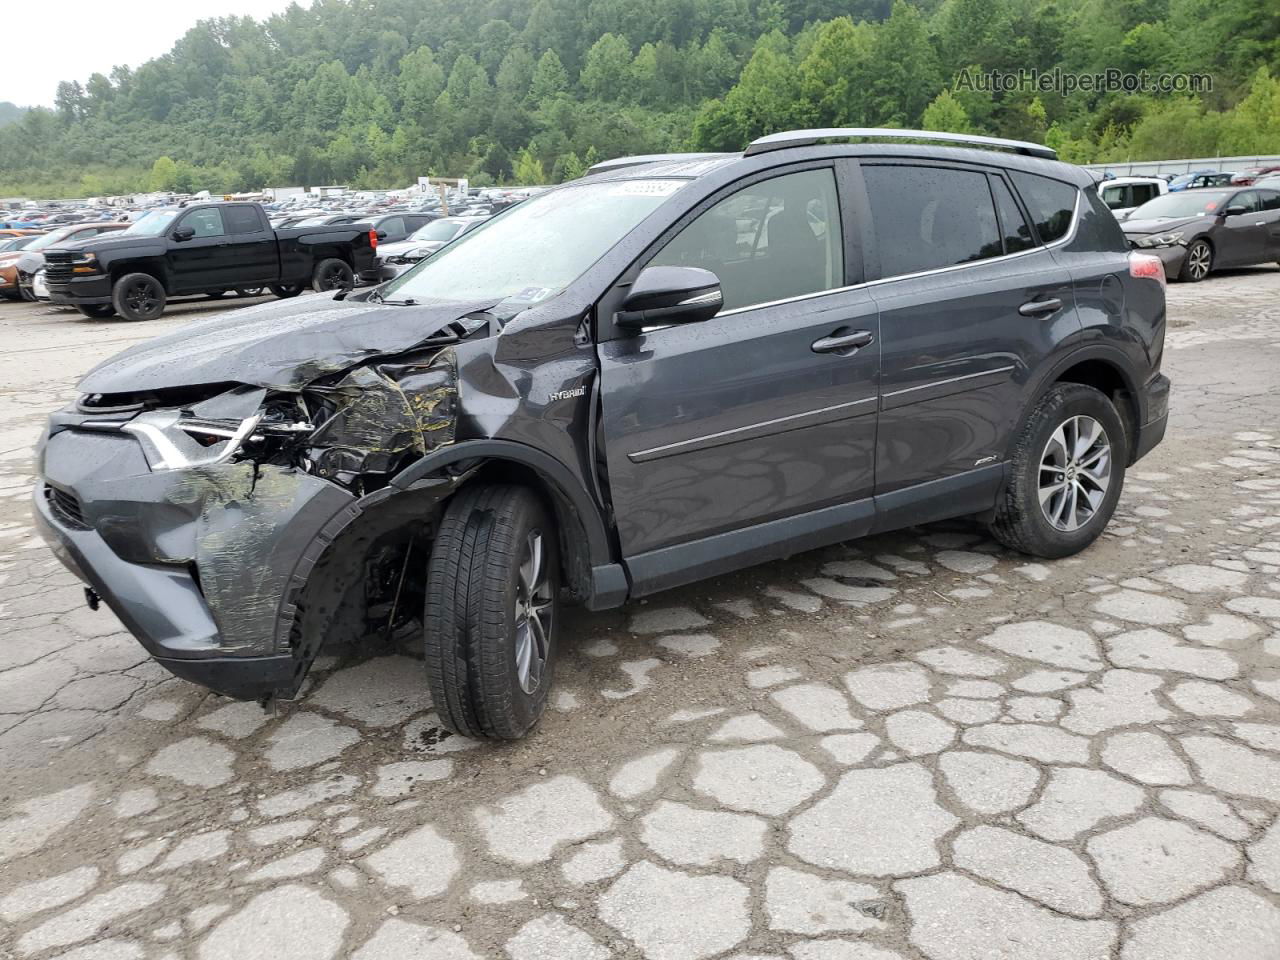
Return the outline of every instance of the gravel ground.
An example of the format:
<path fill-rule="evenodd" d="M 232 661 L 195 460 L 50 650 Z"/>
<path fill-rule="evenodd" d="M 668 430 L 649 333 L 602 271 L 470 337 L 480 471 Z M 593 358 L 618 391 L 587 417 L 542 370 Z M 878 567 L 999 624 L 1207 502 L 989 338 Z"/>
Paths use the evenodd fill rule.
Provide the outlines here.
<path fill-rule="evenodd" d="M 1048 564 L 1006 552 L 967 522 L 936 525 L 851 543 L 728 576 L 608 613 L 568 619 L 553 710 L 526 742 L 492 747 L 445 735 L 429 708 L 420 662 L 380 645 L 326 652 L 300 700 L 271 714 L 208 694 L 155 668 L 107 610 L 89 612 L 79 587 L 33 535 L 28 516 L 32 442 L 44 414 L 66 400 L 78 375 L 110 352 L 234 304 L 190 303 L 148 326 L 90 320 L 42 306 L 0 303 L 0 770 L 0 957 L 27 960 L 329 960 L 777 958 L 781 960 L 1276 960 L 1280 953 L 1280 271 L 1268 267 L 1172 288 L 1165 369 L 1175 383 L 1168 439 L 1132 472 L 1109 532 L 1082 556 Z"/>

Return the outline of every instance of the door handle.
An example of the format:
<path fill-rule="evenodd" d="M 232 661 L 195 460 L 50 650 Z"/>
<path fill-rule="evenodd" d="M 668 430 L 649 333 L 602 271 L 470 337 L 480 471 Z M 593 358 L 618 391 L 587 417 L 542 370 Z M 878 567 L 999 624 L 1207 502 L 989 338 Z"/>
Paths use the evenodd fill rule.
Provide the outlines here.
<path fill-rule="evenodd" d="M 811 346 L 812 351 L 816 353 L 838 352 L 844 350 L 855 351 L 870 344 L 875 340 L 871 331 L 861 330 L 845 333 L 837 332 L 814 341 Z"/>
<path fill-rule="evenodd" d="M 1019 313 L 1024 316 L 1032 316 L 1047 313 L 1054 312 L 1062 308 L 1062 300 L 1055 298 L 1051 299 L 1030 301 L 1021 305 L 1018 309 Z"/>

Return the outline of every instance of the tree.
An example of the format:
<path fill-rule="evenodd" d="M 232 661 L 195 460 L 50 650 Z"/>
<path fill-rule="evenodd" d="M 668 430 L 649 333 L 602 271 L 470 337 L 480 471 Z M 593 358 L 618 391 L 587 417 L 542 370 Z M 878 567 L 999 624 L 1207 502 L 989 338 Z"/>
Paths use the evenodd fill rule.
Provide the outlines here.
<path fill-rule="evenodd" d="M 591 47 L 587 54 L 579 81 L 587 95 L 605 101 L 619 101 L 628 93 L 632 57 L 630 46 L 625 38 L 606 32 Z"/>
<path fill-rule="evenodd" d="M 559 57 L 554 50 L 548 49 L 542 54 L 537 63 L 530 87 L 530 97 L 536 104 L 565 93 L 568 87 L 568 77 Z"/>
<path fill-rule="evenodd" d="M 924 130 L 960 133 L 969 133 L 973 132 L 967 115 L 959 102 L 949 90 L 943 90 L 929 105 L 923 113 L 922 126 Z"/>
<path fill-rule="evenodd" d="M 517 156 L 513 171 L 513 176 L 516 183 L 527 185 L 537 185 L 546 183 L 548 178 L 541 162 L 530 147 L 526 146 Z"/>
<path fill-rule="evenodd" d="M 177 188 L 179 177 L 177 164 L 173 159 L 167 156 L 159 156 L 152 165 L 149 181 L 150 189 L 154 191 L 171 191 Z"/>

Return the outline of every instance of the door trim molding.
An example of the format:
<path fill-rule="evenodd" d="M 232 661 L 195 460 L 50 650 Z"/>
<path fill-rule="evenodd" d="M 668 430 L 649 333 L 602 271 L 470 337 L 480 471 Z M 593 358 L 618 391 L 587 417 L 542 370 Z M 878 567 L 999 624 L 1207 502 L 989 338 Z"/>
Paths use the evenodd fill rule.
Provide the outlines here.
<path fill-rule="evenodd" d="M 755 423 L 627 454 L 628 459 L 634 463 L 643 463 L 752 439 L 761 439 L 794 429 L 821 425 L 840 420 L 856 418 L 874 413 L 877 396 L 872 396 L 857 400 Z M 859 412 L 854 412 L 858 407 L 867 407 Z"/>

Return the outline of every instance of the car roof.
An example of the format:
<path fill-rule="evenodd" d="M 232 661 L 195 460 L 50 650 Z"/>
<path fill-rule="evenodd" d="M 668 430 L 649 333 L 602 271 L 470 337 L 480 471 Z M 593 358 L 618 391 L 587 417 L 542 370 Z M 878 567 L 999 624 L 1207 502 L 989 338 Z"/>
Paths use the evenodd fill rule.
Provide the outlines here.
<path fill-rule="evenodd" d="M 1156 177 L 1134 176 L 1127 177 L 1118 177 L 1108 180 L 1100 182 L 1099 186 L 1126 185 L 1140 183 L 1162 183 L 1166 182 L 1162 178 Z"/>

